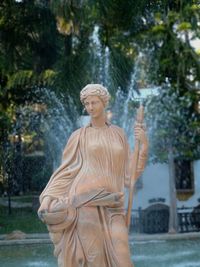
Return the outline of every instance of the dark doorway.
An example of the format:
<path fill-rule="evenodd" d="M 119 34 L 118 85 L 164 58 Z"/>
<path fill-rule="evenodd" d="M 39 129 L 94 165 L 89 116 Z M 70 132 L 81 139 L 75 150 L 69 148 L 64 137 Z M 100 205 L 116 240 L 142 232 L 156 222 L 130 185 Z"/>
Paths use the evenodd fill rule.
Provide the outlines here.
<path fill-rule="evenodd" d="M 153 234 L 156 233 L 166 233 L 168 232 L 169 222 L 169 208 L 167 205 L 161 204 L 155 204 L 142 211 L 142 232 L 145 233 Z"/>

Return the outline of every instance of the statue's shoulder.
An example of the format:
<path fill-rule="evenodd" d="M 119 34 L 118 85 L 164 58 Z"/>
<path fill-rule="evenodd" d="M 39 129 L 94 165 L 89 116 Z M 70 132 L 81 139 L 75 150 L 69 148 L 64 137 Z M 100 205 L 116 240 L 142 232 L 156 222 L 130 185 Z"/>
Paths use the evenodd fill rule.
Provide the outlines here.
<path fill-rule="evenodd" d="M 79 138 L 82 131 L 84 131 L 84 128 L 86 127 L 82 127 L 80 128 L 79 128 L 75 130 L 71 133 L 70 139 L 73 138 Z"/>
<path fill-rule="evenodd" d="M 124 132 L 123 128 L 119 127 L 119 126 L 114 124 L 110 124 L 110 127 L 113 129 L 117 131 Z"/>
<path fill-rule="evenodd" d="M 111 128 L 122 136 L 126 135 L 125 134 L 124 129 L 116 125 L 112 124 L 110 124 L 110 126 Z"/>

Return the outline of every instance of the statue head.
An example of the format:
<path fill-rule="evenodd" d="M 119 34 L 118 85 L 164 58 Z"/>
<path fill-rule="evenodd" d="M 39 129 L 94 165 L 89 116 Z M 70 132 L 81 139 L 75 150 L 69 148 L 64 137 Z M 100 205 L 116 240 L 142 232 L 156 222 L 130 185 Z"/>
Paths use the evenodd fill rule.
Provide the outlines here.
<path fill-rule="evenodd" d="M 110 95 L 107 89 L 108 88 L 106 88 L 100 84 L 88 84 L 81 90 L 80 95 L 80 99 L 83 105 L 84 103 L 84 102 L 88 96 L 98 96 L 101 100 L 103 103 L 105 108 L 108 105 L 110 97 Z"/>

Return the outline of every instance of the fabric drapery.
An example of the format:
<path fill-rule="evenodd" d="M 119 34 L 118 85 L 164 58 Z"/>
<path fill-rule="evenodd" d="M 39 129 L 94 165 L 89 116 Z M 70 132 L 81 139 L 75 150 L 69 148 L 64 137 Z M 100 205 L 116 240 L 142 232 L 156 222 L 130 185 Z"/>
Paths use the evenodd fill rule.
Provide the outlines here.
<path fill-rule="evenodd" d="M 125 223 L 125 215 L 124 208 L 119 198 L 119 193 L 124 191 L 124 183 L 129 179 L 129 147 L 122 129 L 113 125 L 109 125 L 101 128 L 85 127 L 79 129 L 72 134 L 63 152 L 62 164 L 53 174 L 49 182 L 40 197 L 40 201 L 47 196 L 51 198 L 48 211 L 44 215 L 44 219 L 47 225 L 50 235 L 55 247 L 54 254 L 58 259 L 58 267 L 120 267 L 124 266 L 129 267 L 133 266 L 131 262 L 128 241 L 128 235 Z"/>

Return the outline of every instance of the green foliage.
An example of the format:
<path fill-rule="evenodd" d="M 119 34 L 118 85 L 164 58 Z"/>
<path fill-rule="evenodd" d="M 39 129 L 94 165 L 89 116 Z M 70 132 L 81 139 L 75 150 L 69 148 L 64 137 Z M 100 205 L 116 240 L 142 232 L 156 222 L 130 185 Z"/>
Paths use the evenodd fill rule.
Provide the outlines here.
<path fill-rule="evenodd" d="M 27 83 L 27 81 L 29 85 L 30 83 L 30 82 L 34 80 L 34 75 L 32 70 L 28 71 L 29 70 L 21 70 L 17 72 L 16 72 L 12 75 L 10 76 L 7 84 L 7 88 L 9 89 L 14 88 L 20 86 L 20 87 L 24 87 Z"/>
<path fill-rule="evenodd" d="M 37 153 L 33 154 L 27 155 L 24 157 L 23 164 L 23 177 L 25 177 L 24 182 L 24 187 L 26 187 L 26 191 L 32 191 L 41 192 L 47 183 L 52 173 L 52 162 L 50 161 L 48 162 L 44 155 L 37 155 Z M 36 169 L 35 165 L 36 166 L 38 167 Z"/>
<path fill-rule="evenodd" d="M 193 97 L 196 97 L 190 93 L 186 93 L 182 96 L 178 96 L 178 92 L 172 90 L 172 88 L 163 87 L 161 93 L 157 96 L 155 96 L 147 101 L 147 111 L 148 109 L 147 119 L 149 124 L 150 134 L 149 132 L 151 143 L 151 157 L 156 163 L 157 161 L 166 162 L 168 159 L 168 152 L 171 147 L 175 158 L 181 159 L 194 160 L 200 158 L 200 138 L 199 134 L 200 122 L 200 115 L 194 110 L 193 105 Z"/>
<path fill-rule="evenodd" d="M 3 130 L 4 129 L 9 129 L 11 125 L 10 119 L 7 113 L 0 110 L 0 124 Z M 1 136 L 0 138 L 2 141 L 3 136 Z"/>
<path fill-rule="evenodd" d="M 165 33 L 166 32 L 166 28 L 164 24 L 159 24 L 161 25 L 156 25 L 152 27 L 152 32 L 157 34 L 161 33 Z"/>
<path fill-rule="evenodd" d="M 40 73 L 39 75 L 35 73 L 31 70 L 20 70 L 10 75 L 7 84 L 7 89 L 18 88 L 29 88 L 36 85 L 41 86 L 46 86 L 51 87 L 54 83 L 56 75 L 56 72 L 50 69 L 46 69 L 46 70 Z"/>
<path fill-rule="evenodd" d="M 190 23 L 186 22 L 183 22 L 179 24 L 177 28 L 178 31 L 187 31 L 191 29 L 192 29 L 192 25 Z"/>
<path fill-rule="evenodd" d="M 4 214 L 0 218 L 0 234 L 7 234 L 15 230 L 20 230 L 26 233 L 42 233 L 47 232 L 46 226 L 39 220 L 36 212 L 35 212 L 30 208 L 20 208 L 12 209 L 12 215 L 8 215 L 7 212 L 7 207 L 0 206 L 0 214 Z"/>
<path fill-rule="evenodd" d="M 155 84 L 164 87 L 167 79 L 170 85 L 168 89 L 170 94 L 176 93 L 177 100 L 176 107 L 180 113 L 186 109 L 185 122 L 195 133 L 199 125 L 199 118 L 195 108 L 198 101 L 197 86 L 200 75 L 200 52 L 191 46 L 191 38 L 195 39 L 200 33 L 199 27 L 200 15 L 199 0 L 183 0 L 171 1 L 163 0 L 149 1 L 145 0 L 127 1 L 114 0 L 58 1 L 54 0 L 48 1 L 38 1 L 32 0 L 18 2 L 14 0 L 2 0 L 0 7 L 0 31 L 1 37 L 0 52 L 0 127 L 2 140 L 6 140 L 16 124 L 16 118 L 15 113 L 19 106 L 30 105 L 34 102 L 42 101 L 37 94 L 37 90 L 45 87 L 55 92 L 59 95 L 63 95 L 67 102 L 71 97 L 80 112 L 82 108 L 79 99 L 79 91 L 86 84 L 92 82 L 103 82 L 99 76 L 99 68 L 105 68 L 105 50 L 109 47 L 109 67 L 108 71 L 109 81 L 105 81 L 113 95 L 119 87 L 127 94 L 135 61 L 139 52 L 148 50 L 147 54 L 151 54 L 150 59 L 143 60 L 145 67 L 141 66 L 148 75 L 148 82 L 142 78 L 138 83 L 145 87 L 146 83 Z M 180 137 L 180 144 L 192 143 L 192 146 L 174 144 L 186 155 L 197 157 L 197 153 L 198 139 L 192 140 L 190 135 L 185 135 Z M 20 126 L 24 134 L 33 136 L 37 135 L 41 137 L 43 130 L 36 127 L 30 126 L 31 116 Z M 170 124 L 178 120 L 178 116 L 173 117 L 167 105 L 163 108 L 163 98 L 152 100 L 153 105 L 157 106 L 158 100 L 162 104 L 159 110 L 165 109 L 170 115 L 162 119 Z M 95 26 L 98 26 L 100 43 L 99 47 L 91 42 L 91 37 Z M 166 143 L 155 145 L 155 154 L 164 159 Z M 170 133 L 161 127 L 157 133 L 160 137 L 156 140 L 169 140 Z M 188 108 L 186 102 L 180 101 L 181 97 L 188 98 L 192 105 Z M 35 180 L 40 179 L 41 172 L 35 176 Z M 96 56 L 101 53 L 102 59 Z M 193 113 L 197 120 L 193 120 Z M 157 125 L 162 125 L 161 120 Z"/>

